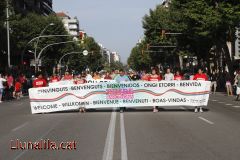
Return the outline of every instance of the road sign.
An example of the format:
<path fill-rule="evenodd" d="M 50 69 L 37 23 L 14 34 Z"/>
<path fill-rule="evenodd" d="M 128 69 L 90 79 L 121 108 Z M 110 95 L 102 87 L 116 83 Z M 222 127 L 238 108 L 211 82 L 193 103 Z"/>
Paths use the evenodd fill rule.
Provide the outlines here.
<path fill-rule="evenodd" d="M 84 56 L 87 56 L 88 55 L 88 51 L 86 50 L 84 50 L 83 53 Z"/>

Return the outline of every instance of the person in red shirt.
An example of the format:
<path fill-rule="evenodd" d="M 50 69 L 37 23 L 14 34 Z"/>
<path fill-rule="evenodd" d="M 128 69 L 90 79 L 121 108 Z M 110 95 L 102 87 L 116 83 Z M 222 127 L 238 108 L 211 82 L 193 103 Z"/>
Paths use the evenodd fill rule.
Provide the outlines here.
<path fill-rule="evenodd" d="M 25 81 L 25 79 L 23 74 L 22 73 L 19 77 L 19 81 L 22 85 Z"/>
<path fill-rule="evenodd" d="M 16 99 L 20 99 L 22 87 L 22 84 L 21 84 L 19 79 L 16 79 L 16 82 L 14 88 L 14 93 L 13 94 Z"/>
<path fill-rule="evenodd" d="M 38 77 L 37 75 L 38 78 L 33 81 L 33 86 L 34 88 L 45 87 L 47 86 L 47 82 L 46 81 L 43 77 L 41 73 L 38 73 Z"/>
<path fill-rule="evenodd" d="M 141 74 L 141 80 L 144 81 L 148 81 L 148 79 L 149 75 L 145 72 L 147 71 L 143 71 Z"/>
<path fill-rule="evenodd" d="M 204 74 L 202 69 L 198 69 L 198 73 L 194 75 L 193 80 L 207 81 L 208 79 L 207 75 L 205 73 Z M 197 113 L 198 112 L 198 108 L 200 113 L 201 112 L 202 114 L 203 110 L 202 107 L 196 106 L 194 112 Z"/>
<path fill-rule="evenodd" d="M 163 79 L 161 77 L 159 74 L 158 75 L 156 69 L 152 69 L 152 73 L 150 76 L 149 74 L 148 81 L 157 82 Z M 153 106 L 153 111 L 154 113 L 158 112 L 158 110 L 157 106 Z"/>
<path fill-rule="evenodd" d="M 158 74 L 157 73 L 156 69 L 152 69 L 152 74 L 148 76 L 148 81 L 155 81 L 156 82 L 162 80 L 162 77 Z"/>
<path fill-rule="evenodd" d="M 65 74 L 63 78 L 61 79 L 64 80 L 72 80 L 73 78 L 73 76 L 68 73 L 70 72 L 65 72 Z"/>
<path fill-rule="evenodd" d="M 9 88 L 13 87 L 13 84 L 14 80 L 12 75 L 10 73 L 7 77 L 7 83 Z"/>
<path fill-rule="evenodd" d="M 176 71 L 176 74 L 174 76 L 174 80 L 183 80 L 183 77 L 181 76 L 179 71 Z"/>
<path fill-rule="evenodd" d="M 103 78 L 106 80 L 112 80 L 112 78 L 109 72 L 106 72 L 106 76 Z"/>
<path fill-rule="evenodd" d="M 86 83 L 85 77 L 84 77 L 79 74 L 80 75 L 76 75 L 74 78 L 74 84 L 82 84 Z"/>
<path fill-rule="evenodd" d="M 194 75 L 193 80 L 200 80 L 207 81 L 208 79 L 207 75 L 205 73 L 204 74 L 202 69 L 199 69 L 197 74 Z"/>
<path fill-rule="evenodd" d="M 51 84 L 52 83 L 60 81 L 59 77 L 55 74 L 54 73 L 50 80 Z"/>

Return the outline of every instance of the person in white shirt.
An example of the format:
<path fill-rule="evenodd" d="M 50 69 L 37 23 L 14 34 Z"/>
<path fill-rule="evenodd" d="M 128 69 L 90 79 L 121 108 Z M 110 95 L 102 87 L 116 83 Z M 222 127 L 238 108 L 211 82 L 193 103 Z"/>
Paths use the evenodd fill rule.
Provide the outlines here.
<path fill-rule="evenodd" d="M 86 78 L 84 78 L 88 81 L 93 79 L 93 78 L 89 71 L 87 71 L 86 74 Z"/>
<path fill-rule="evenodd" d="M 172 71 L 168 68 L 166 71 L 166 74 L 164 76 L 164 80 L 169 81 L 174 80 L 174 74 L 170 72 Z"/>
<path fill-rule="evenodd" d="M 3 76 L 0 74 L 0 103 L 2 103 L 2 96 L 4 88 L 3 83 L 4 82 L 8 81 L 7 80 L 1 77 Z"/>

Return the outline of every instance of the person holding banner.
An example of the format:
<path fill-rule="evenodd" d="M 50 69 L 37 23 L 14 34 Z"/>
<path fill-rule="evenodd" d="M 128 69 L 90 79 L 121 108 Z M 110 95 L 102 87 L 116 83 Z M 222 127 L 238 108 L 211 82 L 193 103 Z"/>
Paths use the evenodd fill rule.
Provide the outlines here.
<path fill-rule="evenodd" d="M 112 80 L 112 78 L 109 72 L 106 72 L 106 74 L 104 78 L 106 80 Z"/>
<path fill-rule="evenodd" d="M 162 77 L 158 74 L 157 73 L 156 69 L 154 68 L 152 69 L 152 73 L 150 76 L 149 74 L 148 81 L 157 82 L 162 80 Z M 158 110 L 157 106 L 153 106 L 153 111 L 154 113 L 158 112 Z"/>
<path fill-rule="evenodd" d="M 63 78 L 61 79 L 64 80 L 72 80 L 73 78 L 73 76 L 68 73 L 70 72 L 65 72 L 65 74 Z"/>
<path fill-rule="evenodd" d="M 101 80 L 101 78 L 98 72 L 94 72 L 94 74 L 93 79 L 96 80 Z"/>
<path fill-rule="evenodd" d="M 59 77 L 55 74 L 54 73 L 50 79 L 51 84 L 52 83 L 60 81 Z"/>
<path fill-rule="evenodd" d="M 203 70 L 200 68 L 199 70 L 198 68 L 198 73 L 194 75 L 193 80 L 203 81 L 207 81 L 208 79 L 207 75 L 204 73 L 203 74 Z M 202 114 L 203 110 L 201 106 L 196 106 L 194 110 L 195 114 L 196 113 L 198 112 L 199 109 L 200 114 L 201 112 Z"/>
<path fill-rule="evenodd" d="M 181 76 L 179 71 L 176 71 L 175 75 L 174 76 L 174 80 L 179 80 L 177 81 L 183 80 L 183 77 Z"/>
<path fill-rule="evenodd" d="M 140 76 L 142 81 L 148 81 L 149 75 L 145 72 L 147 71 L 142 71 L 141 75 Z"/>
<path fill-rule="evenodd" d="M 171 71 L 169 67 L 166 71 L 166 74 L 164 76 L 164 80 L 169 81 L 174 80 L 174 76 L 172 72 L 171 74 Z"/>
<path fill-rule="evenodd" d="M 77 75 L 75 80 L 74 83 L 74 84 L 78 84 L 76 85 L 81 84 L 87 83 L 86 77 L 86 73 L 82 73 L 82 75 Z M 82 113 L 85 113 L 86 111 L 86 109 L 84 105 L 82 108 L 81 106 L 79 111 Z"/>
<path fill-rule="evenodd" d="M 83 84 L 87 82 L 84 76 L 82 76 L 79 74 L 80 75 L 76 75 L 74 79 L 74 84 Z"/>
<path fill-rule="evenodd" d="M 34 88 L 45 87 L 47 86 L 47 82 L 43 77 L 42 73 L 38 73 L 37 76 L 37 77 L 33 82 L 33 86 Z"/>
<path fill-rule="evenodd" d="M 86 79 L 85 77 L 86 81 L 88 81 L 93 79 L 92 76 L 88 70 L 86 73 Z"/>
<path fill-rule="evenodd" d="M 138 75 L 139 74 L 134 71 L 132 71 L 130 75 L 130 77 L 132 81 L 136 81 L 140 80 L 140 76 Z"/>
<path fill-rule="evenodd" d="M 119 75 L 116 76 L 115 79 L 114 79 L 117 83 L 130 81 L 129 77 L 125 74 L 125 73 L 122 69 L 119 71 Z M 120 113 L 123 113 L 125 108 L 127 107 L 120 107 Z"/>

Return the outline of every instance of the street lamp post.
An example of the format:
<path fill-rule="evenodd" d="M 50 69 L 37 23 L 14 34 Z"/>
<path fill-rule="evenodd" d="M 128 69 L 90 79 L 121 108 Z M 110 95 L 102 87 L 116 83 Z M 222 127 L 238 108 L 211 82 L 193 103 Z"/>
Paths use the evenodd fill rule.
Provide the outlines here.
<path fill-rule="evenodd" d="M 34 41 L 39 39 L 42 38 L 57 37 L 74 37 L 71 35 L 45 35 L 41 36 L 35 37 L 28 42 L 23 50 L 21 54 L 21 64 L 23 64 L 23 54 L 24 54 L 26 50 L 28 45 Z M 30 52 L 34 54 L 36 53 L 32 52 Z"/>
<path fill-rule="evenodd" d="M 37 42 L 35 44 L 34 57 L 36 61 L 37 55 L 36 56 L 37 48 L 39 41 L 40 38 L 37 38 Z M 41 32 L 39 36 L 39 37 L 42 36 L 42 35 L 49 26 L 53 26 L 54 24 L 55 23 L 51 23 L 47 25 Z M 35 63 L 35 73 L 37 70 L 37 66 Z"/>
<path fill-rule="evenodd" d="M 72 41 L 67 41 L 55 43 L 49 44 L 43 48 L 41 50 L 38 55 L 35 59 L 35 63 L 36 71 L 38 70 L 38 66 L 39 60 L 44 50 L 51 46 L 62 44 L 64 44 L 77 42 L 80 40 L 74 40 Z"/>
<path fill-rule="evenodd" d="M 10 68 L 11 67 L 10 54 L 10 34 L 9 19 L 9 4 L 8 0 L 5 2 L 7 2 L 6 5 L 6 19 L 7 33 L 7 40 L 8 48 L 7 46 L 8 50 L 8 67 Z"/>
<path fill-rule="evenodd" d="M 61 65 L 62 67 L 61 62 L 62 60 L 65 56 L 73 54 L 77 54 L 81 53 L 85 56 L 89 55 L 88 54 L 88 52 L 89 51 L 85 50 L 82 52 L 70 52 L 65 54 L 60 58 L 58 63 L 60 70 L 60 76 L 61 74 Z"/>

